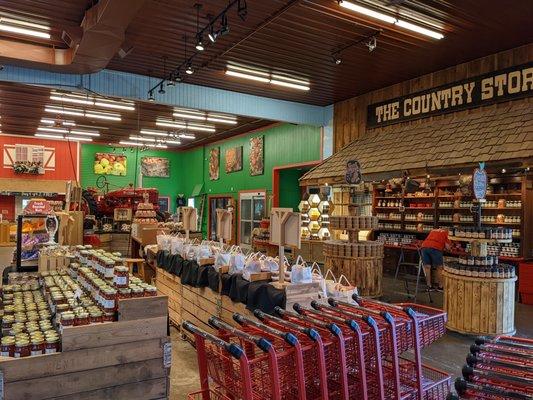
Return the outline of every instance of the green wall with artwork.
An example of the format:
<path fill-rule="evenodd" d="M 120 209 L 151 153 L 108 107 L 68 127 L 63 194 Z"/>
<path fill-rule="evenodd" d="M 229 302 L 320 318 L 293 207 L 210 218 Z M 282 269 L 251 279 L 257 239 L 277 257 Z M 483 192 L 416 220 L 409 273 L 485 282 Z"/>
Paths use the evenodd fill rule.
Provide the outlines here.
<path fill-rule="evenodd" d="M 153 150 L 140 151 L 136 149 L 132 152 L 128 148 L 124 153 L 121 148 L 116 148 L 114 154 L 111 146 L 99 144 L 82 144 L 81 149 L 80 172 L 80 182 L 83 187 L 95 187 L 97 178 L 102 175 L 94 174 L 94 165 L 96 153 L 110 153 L 119 156 L 123 155 L 127 157 L 126 172 L 126 176 L 105 175 L 109 184 L 109 190 L 114 190 L 128 186 L 131 183 L 139 186 L 139 174 L 135 172 L 140 170 L 141 158 L 147 156 L 168 158 L 170 163 L 170 178 L 148 177 L 143 177 L 143 187 L 148 188 L 155 188 L 159 190 L 160 196 L 169 196 L 171 201 L 171 210 L 175 210 L 175 200 L 178 193 L 180 193 L 177 183 L 181 178 L 180 169 L 180 157 L 181 153 L 173 151 Z"/>
<path fill-rule="evenodd" d="M 300 169 L 281 169 L 279 175 L 279 184 L 280 188 L 279 193 L 279 207 L 290 208 L 296 211 L 301 199 L 301 192 L 299 184 L 299 179 L 307 169 L 306 170 Z"/>

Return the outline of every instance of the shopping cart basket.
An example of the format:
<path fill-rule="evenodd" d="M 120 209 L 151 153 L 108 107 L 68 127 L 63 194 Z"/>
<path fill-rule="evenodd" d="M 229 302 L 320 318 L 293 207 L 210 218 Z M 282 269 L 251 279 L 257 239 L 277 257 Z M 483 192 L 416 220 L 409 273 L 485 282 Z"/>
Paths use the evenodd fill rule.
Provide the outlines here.
<path fill-rule="evenodd" d="M 194 398 L 199 398 L 193 396 L 202 396 L 204 400 L 210 399 L 210 394 L 213 393 L 214 398 L 225 399 L 253 400 L 249 362 L 244 352 L 239 346 L 225 341 L 211 334 L 200 329 L 188 321 L 184 321 L 181 326 L 194 335 L 197 353 L 201 388 L 201 391 L 191 395 Z M 210 379 L 219 388 L 213 389 L 209 387 Z"/>
<path fill-rule="evenodd" d="M 457 378 L 454 386 L 459 396 L 451 395 L 448 396 L 448 400 L 464 399 L 479 400 L 533 400 L 533 396 L 524 393 L 498 387 L 476 383 L 469 382 L 461 378 Z"/>
<path fill-rule="evenodd" d="M 259 310 L 255 310 L 253 314 L 265 324 L 265 325 L 296 335 L 302 346 L 302 352 L 304 364 L 304 373 L 307 399 L 318 399 L 325 400 L 329 399 L 329 395 L 327 381 L 327 370 L 324 346 L 324 342 L 319 332 L 315 329 L 298 325 L 264 313 Z"/>
<path fill-rule="evenodd" d="M 283 400 L 288 399 L 306 400 L 306 384 L 304 374 L 304 362 L 302 352 L 302 346 L 297 337 L 291 333 L 278 330 L 238 314 L 234 314 L 233 318 L 241 327 L 243 332 L 256 336 L 261 336 L 268 340 L 274 345 L 278 358 L 279 385 L 283 396 Z"/>
<path fill-rule="evenodd" d="M 520 374 L 498 368 L 487 369 L 480 366 L 473 367 L 466 365 L 462 368 L 462 373 L 465 380 L 469 382 L 485 385 L 489 385 L 511 391 L 514 391 L 527 394 L 533 397 L 533 379 L 525 377 Z"/>
<path fill-rule="evenodd" d="M 286 311 L 280 307 L 276 307 L 274 312 L 284 320 L 307 327 L 316 329 L 322 337 L 326 365 L 327 383 L 329 398 L 333 400 L 340 399 L 349 400 L 348 378 L 346 354 L 345 339 L 342 330 L 334 323 L 321 321 L 303 316 L 290 311 Z"/>
<path fill-rule="evenodd" d="M 410 319 L 417 325 L 419 333 L 420 346 L 426 347 L 446 334 L 446 327 L 447 315 L 443 310 L 414 303 L 402 303 L 392 304 L 386 303 L 373 299 L 364 298 L 354 293 L 353 298 L 360 306 L 372 309 L 376 309 L 382 311 L 386 311 L 395 317 L 406 318 Z M 407 312 L 411 310 L 414 312 Z"/>

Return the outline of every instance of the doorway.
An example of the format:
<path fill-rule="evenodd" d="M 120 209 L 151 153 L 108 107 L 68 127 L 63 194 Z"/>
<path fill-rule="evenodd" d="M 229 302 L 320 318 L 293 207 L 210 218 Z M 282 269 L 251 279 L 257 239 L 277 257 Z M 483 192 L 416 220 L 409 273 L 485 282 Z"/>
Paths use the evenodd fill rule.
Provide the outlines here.
<path fill-rule="evenodd" d="M 216 209 L 221 208 L 225 209 L 229 206 L 231 201 L 234 197 L 226 195 L 227 196 L 209 196 L 208 199 L 209 208 L 208 209 L 208 240 L 217 240 L 216 235 L 216 224 L 217 220 L 216 213 Z"/>
<path fill-rule="evenodd" d="M 239 191 L 239 243 L 241 247 L 247 248 L 251 248 L 252 242 L 252 232 L 254 228 L 258 228 L 261 220 L 266 216 L 266 190 L 260 190 L 258 191 Z"/>

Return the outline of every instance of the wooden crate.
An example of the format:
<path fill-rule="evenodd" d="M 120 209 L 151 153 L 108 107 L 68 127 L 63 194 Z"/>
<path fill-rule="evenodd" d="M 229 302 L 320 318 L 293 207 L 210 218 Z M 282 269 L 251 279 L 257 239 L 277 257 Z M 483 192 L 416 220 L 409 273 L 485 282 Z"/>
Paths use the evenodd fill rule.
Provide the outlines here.
<path fill-rule="evenodd" d="M 170 343 L 167 334 L 167 296 L 156 297 L 119 300 L 119 321 L 85 326 L 65 328 L 62 335 L 62 352 L 53 354 L 22 358 L 0 357 L 0 370 L 3 382 L 3 400 L 44 399 L 65 400 L 69 399 L 88 400 L 113 400 L 122 399 L 135 400 L 168 399 L 170 359 Z"/>
<path fill-rule="evenodd" d="M 67 257 L 63 256 L 55 256 L 41 255 L 38 260 L 38 272 L 44 272 L 51 271 L 68 267 L 70 261 Z"/>
<path fill-rule="evenodd" d="M 357 287 L 360 295 L 370 297 L 380 297 L 382 293 L 383 259 L 381 256 L 373 257 L 357 257 L 359 258 L 326 256 L 324 265 L 325 271 L 331 269 L 335 277 L 345 275 L 349 282 Z"/>

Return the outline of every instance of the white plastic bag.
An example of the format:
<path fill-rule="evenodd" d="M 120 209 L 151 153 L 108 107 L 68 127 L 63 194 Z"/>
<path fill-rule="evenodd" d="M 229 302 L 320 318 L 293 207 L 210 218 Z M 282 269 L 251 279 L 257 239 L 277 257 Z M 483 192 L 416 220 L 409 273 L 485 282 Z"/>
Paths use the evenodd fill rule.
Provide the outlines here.
<path fill-rule="evenodd" d="M 352 295 L 357 293 L 357 288 L 351 284 L 345 276 L 346 275 L 341 275 L 333 287 L 331 293 L 329 293 L 330 297 L 348 302 L 352 302 Z"/>
<path fill-rule="evenodd" d="M 171 238 L 170 249 L 171 254 L 174 255 L 179 254 L 181 255 L 185 242 L 184 238 L 179 235 Z"/>
<path fill-rule="evenodd" d="M 313 282 L 318 282 L 320 286 L 320 296 L 323 297 L 327 297 L 327 293 L 326 282 L 324 276 L 323 276 L 319 266 L 316 262 L 311 265 L 312 271 L 312 276 Z"/>
<path fill-rule="evenodd" d="M 230 265 L 231 254 L 230 253 L 226 251 L 221 250 L 216 253 L 214 267 L 218 273 L 220 270 L 220 268 L 225 267 Z"/>
<path fill-rule="evenodd" d="M 279 273 L 279 264 L 277 258 L 270 257 L 266 257 L 262 262 L 263 270 L 265 271 L 274 273 L 277 272 Z"/>
<path fill-rule="evenodd" d="M 172 236 L 171 236 L 167 234 L 158 234 L 156 237 L 157 244 L 160 250 L 166 251 L 170 251 L 171 243 Z"/>
<path fill-rule="evenodd" d="M 257 254 L 250 254 L 246 259 L 245 265 L 243 271 L 243 279 L 250 281 L 250 278 L 252 274 L 262 273 L 261 272 L 262 267 L 260 257 L 260 253 L 255 253 Z"/>
<path fill-rule="evenodd" d="M 245 265 L 246 259 L 245 255 L 244 255 L 239 247 L 236 247 L 231 253 L 229 265 L 230 265 L 229 272 L 230 274 L 239 273 L 243 271 Z"/>
<path fill-rule="evenodd" d="M 291 268 L 291 284 L 304 284 L 313 282 L 312 275 L 312 271 L 311 267 L 307 266 L 307 265 L 301 256 L 298 256 L 295 263 Z"/>

